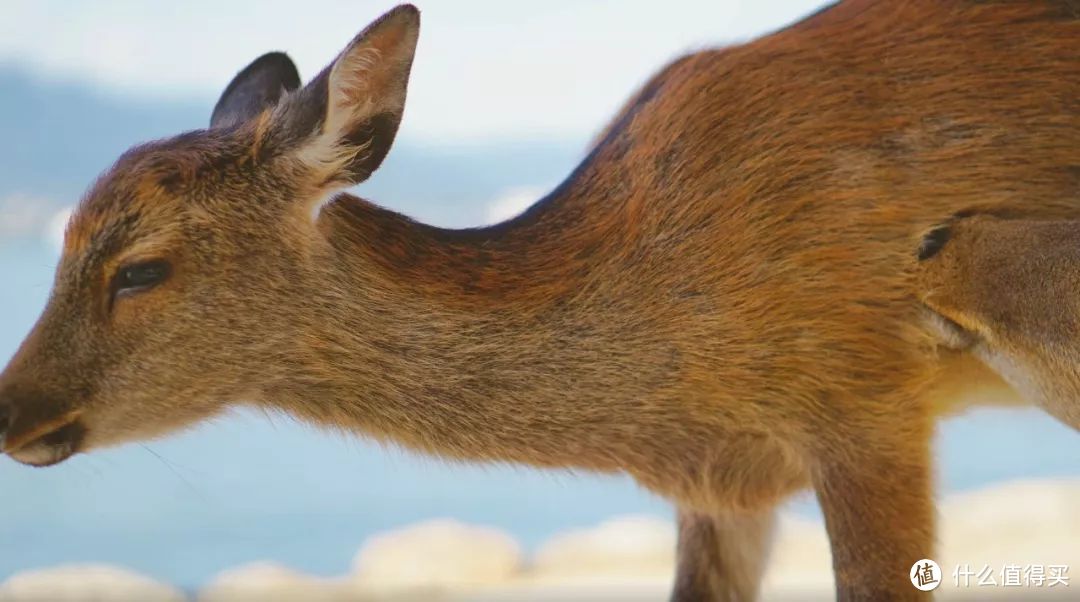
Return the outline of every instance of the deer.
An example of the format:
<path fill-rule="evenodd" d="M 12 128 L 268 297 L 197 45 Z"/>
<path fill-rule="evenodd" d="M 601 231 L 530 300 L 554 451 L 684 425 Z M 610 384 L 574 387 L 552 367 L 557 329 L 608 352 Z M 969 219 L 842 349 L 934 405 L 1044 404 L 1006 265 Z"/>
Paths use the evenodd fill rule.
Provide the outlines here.
<path fill-rule="evenodd" d="M 367 27 L 306 86 L 285 53 L 266 53 L 235 75 L 213 109 L 209 127 L 131 148 L 88 189 L 69 222 L 52 292 L 41 316 L 0 376 L 2 451 L 18 462 L 41 467 L 107 446 L 164 436 L 244 405 L 444 458 L 629 475 L 677 508 L 678 542 L 672 601 L 753 600 L 759 596 L 779 502 L 812 489 L 825 517 L 838 601 L 925 599 L 909 580 L 912 564 L 935 553 L 932 440 L 937 419 L 988 402 L 1040 407 L 1070 427 L 1080 429 L 1080 8 L 1076 1 L 844 0 L 754 41 L 688 54 L 659 71 L 630 99 L 563 182 L 521 215 L 497 225 L 453 230 L 426 225 L 344 191 L 368 178 L 387 156 L 402 118 L 420 24 L 418 8 L 399 5 Z"/>

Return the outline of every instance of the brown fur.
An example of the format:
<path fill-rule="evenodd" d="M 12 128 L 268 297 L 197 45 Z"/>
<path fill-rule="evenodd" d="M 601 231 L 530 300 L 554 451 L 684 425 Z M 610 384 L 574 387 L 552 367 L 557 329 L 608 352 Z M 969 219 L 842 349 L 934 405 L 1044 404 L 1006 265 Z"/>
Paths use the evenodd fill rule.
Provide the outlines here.
<path fill-rule="evenodd" d="M 37 428 L 24 417 L 79 411 L 77 437 L 63 453 L 32 445 L 4 448 L 17 458 L 43 465 L 95 447 L 171 432 L 238 402 L 279 409 L 316 424 L 361 433 L 445 458 L 626 472 L 679 506 L 682 539 L 675 600 L 748 600 L 756 596 L 775 504 L 812 485 L 826 515 L 840 600 L 895 600 L 925 597 L 908 583 L 909 566 L 934 551 L 930 440 L 936 416 L 958 409 L 962 393 L 989 390 L 1021 393 L 1077 428 L 1078 379 L 1061 379 L 1051 368 L 1077 372 L 1067 334 L 1051 345 L 1033 304 L 1059 325 L 1058 299 L 1076 280 L 1055 279 L 1052 299 L 1037 274 L 1049 264 L 1070 275 L 1071 250 L 1011 272 L 982 269 L 1004 250 L 958 215 L 994 215 L 1009 232 L 1030 220 L 1057 220 L 1023 238 L 1021 260 L 1069 241 L 1080 206 L 1080 32 L 1075 2 L 850 1 L 746 45 L 697 53 L 672 64 L 629 103 L 568 180 L 524 215 L 491 228 L 451 232 L 419 224 L 353 196 L 337 195 L 311 221 L 309 209 L 330 193 L 367 177 L 382 159 L 397 128 L 417 25 L 415 9 L 400 8 L 368 29 L 315 81 L 237 125 L 231 123 L 132 150 L 91 190 L 72 221 L 52 300 L 0 382 L 13 433 Z M 106 283 L 131 256 L 166 257 L 175 271 L 159 287 L 110 302 Z M 950 222 L 961 241 L 916 258 L 924 234 Z M 968 342 L 977 339 L 1027 370 L 1023 383 Z"/>

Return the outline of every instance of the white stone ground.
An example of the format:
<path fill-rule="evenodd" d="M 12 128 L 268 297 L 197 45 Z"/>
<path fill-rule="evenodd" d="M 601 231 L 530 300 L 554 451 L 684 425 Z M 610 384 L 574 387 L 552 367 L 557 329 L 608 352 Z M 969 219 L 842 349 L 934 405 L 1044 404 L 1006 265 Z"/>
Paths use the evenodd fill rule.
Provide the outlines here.
<path fill-rule="evenodd" d="M 673 570 L 674 527 L 661 519 L 622 516 L 590 529 L 559 534 L 527 558 L 515 540 L 499 530 L 443 520 L 428 522 L 373 537 L 359 548 L 350 574 L 333 579 L 308 576 L 276 564 L 259 562 L 225 571 L 201 589 L 196 602 L 438 602 L 531 602 L 554 601 L 595 602 L 664 602 Z M 937 561 L 945 573 L 938 600 L 1080 600 L 1080 480 L 1067 481 L 1020 481 L 946 498 L 940 505 L 940 552 Z M 174 588 L 118 567 L 90 565 L 61 567 L 18 574 L 0 584 L 0 602 L 181 602 L 186 598 Z M 783 517 L 764 587 L 764 601 L 831 600 L 832 579 L 828 544 L 821 523 L 789 516 Z M 1068 565 L 1070 586 L 1038 587 L 977 586 L 973 576 L 970 588 L 954 587 L 953 569 L 966 566 L 979 573 L 987 565 L 1000 585 L 1009 567 Z"/>

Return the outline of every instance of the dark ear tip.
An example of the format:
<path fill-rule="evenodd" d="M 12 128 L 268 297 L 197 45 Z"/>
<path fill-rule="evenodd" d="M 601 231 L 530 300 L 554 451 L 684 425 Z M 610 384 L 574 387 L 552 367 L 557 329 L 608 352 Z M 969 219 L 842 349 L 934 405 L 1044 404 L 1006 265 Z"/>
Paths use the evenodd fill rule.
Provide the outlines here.
<path fill-rule="evenodd" d="M 393 22 L 403 25 L 418 27 L 420 19 L 420 11 L 414 4 L 401 4 L 385 13 L 365 29 L 370 31 L 381 25 Z"/>
<path fill-rule="evenodd" d="M 389 12 L 389 14 L 396 15 L 400 15 L 403 17 L 407 17 L 414 20 L 419 20 L 420 12 L 416 6 L 410 3 L 405 3 L 397 6 Z"/>

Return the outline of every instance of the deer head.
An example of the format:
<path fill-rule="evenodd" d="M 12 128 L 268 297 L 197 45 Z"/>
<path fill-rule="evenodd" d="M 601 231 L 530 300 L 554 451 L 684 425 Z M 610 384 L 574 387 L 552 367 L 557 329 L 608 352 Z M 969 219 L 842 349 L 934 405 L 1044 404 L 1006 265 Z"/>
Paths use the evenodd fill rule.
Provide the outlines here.
<path fill-rule="evenodd" d="M 360 33 L 329 66 L 303 88 L 291 59 L 278 52 L 262 56 L 234 77 L 214 109 L 210 127 L 130 149 L 92 186 L 70 219 L 52 293 L 43 314 L 0 377 L 0 448 L 19 462 L 46 466 L 88 449 L 159 435 L 193 424 L 251 396 L 277 373 L 289 370 L 288 351 L 301 335 L 296 327 L 313 246 L 319 244 L 312 210 L 332 193 L 367 179 L 387 155 L 401 119 L 419 27 L 419 12 L 405 4 L 392 10 Z"/>
<path fill-rule="evenodd" d="M 1027 400 L 1080 431 L 1080 354 L 1080 302 L 1075 295 L 1080 278 L 1080 222 L 1064 220 L 1056 221 L 1014 220 L 980 216 L 956 219 L 952 224 L 935 229 L 926 237 L 921 251 L 923 303 L 932 310 L 932 322 L 949 346 L 972 352 Z"/>

